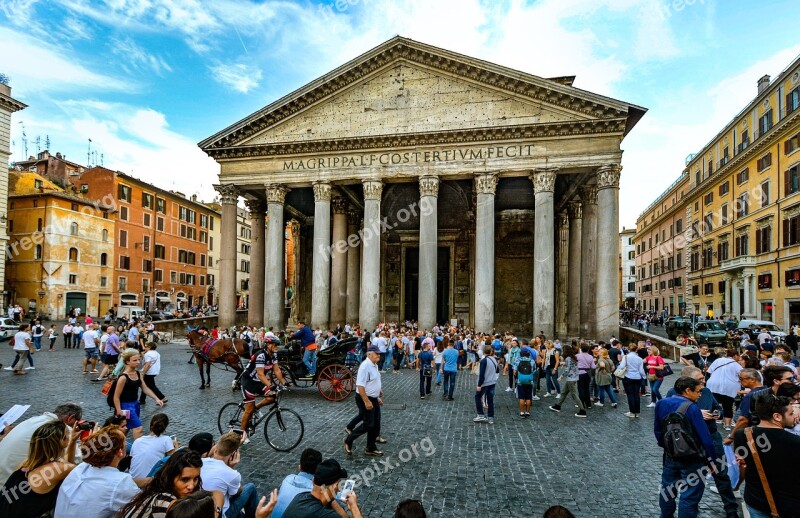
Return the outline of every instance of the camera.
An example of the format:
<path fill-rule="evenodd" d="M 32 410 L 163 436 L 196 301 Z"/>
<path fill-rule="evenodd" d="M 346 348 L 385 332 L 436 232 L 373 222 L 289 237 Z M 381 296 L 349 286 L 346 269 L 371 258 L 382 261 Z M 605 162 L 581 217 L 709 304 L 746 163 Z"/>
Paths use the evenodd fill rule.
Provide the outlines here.
<path fill-rule="evenodd" d="M 77 429 L 82 431 L 93 430 L 96 425 L 96 423 L 91 421 L 82 420 L 77 422 Z"/>

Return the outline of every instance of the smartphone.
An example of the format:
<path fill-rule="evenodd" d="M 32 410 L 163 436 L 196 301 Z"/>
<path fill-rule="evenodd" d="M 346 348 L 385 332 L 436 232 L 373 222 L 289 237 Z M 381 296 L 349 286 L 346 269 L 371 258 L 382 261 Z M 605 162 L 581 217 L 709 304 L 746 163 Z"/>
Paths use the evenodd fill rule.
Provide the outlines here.
<path fill-rule="evenodd" d="M 240 436 L 243 436 L 244 434 L 244 430 L 240 429 L 232 429 L 231 431 L 235 433 Z"/>
<path fill-rule="evenodd" d="M 344 483 L 341 492 L 341 498 L 343 501 L 346 500 L 349 494 L 354 488 L 355 483 L 353 479 L 347 479 Z"/>
<path fill-rule="evenodd" d="M 130 420 L 130 418 L 131 414 L 129 409 L 123 409 L 122 411 L 125 416 L 126 420 Z"/>

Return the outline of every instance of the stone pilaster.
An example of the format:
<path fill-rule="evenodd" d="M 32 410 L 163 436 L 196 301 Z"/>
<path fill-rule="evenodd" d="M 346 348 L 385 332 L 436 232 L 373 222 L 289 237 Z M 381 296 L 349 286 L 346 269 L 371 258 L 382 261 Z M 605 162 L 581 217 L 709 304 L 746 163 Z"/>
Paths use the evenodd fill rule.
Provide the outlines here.
<path fill-rule="evenodd" d="M 249 277 L 249 286 L 248 325 L 255 326 L 261 326 L 264 321 L 264 299 L 265 261 L 265 219 L 266 205 L 263 200 L 247 200 L 246 204 L 248 209 L 251 222 L 251 265 Z"/>
<path fill-rule="evenodd" d="M 597 187 L 593 185 L 587 185 L 581 189 L 580 194 L 582 202 L 582 209 L 583 217 L 581 233 L 581 250 L 580 267 L 582 272 L 592 272 L 596 271 L 597 250 L 596 246 L 597 230 Z M 580 311 L 581 335 L 585 337 L 597 337 L 595 308 L 596 304 L 596 275 L 583 275 L 581 281 L 581 291 L 580 296 L 581 304 Z"/>
<path fill-rule="evenodd" d="M 347 284 L 346 285 L 347 269 L 347 202 L 342 196 L 336 196 L 332 199 L 333 213 L 333 239 L 331 247 L 332 252 L 330 317 L 331 326 L 334 327 L 340 324 L 344 327 L 346 316 Z"/>
<path fill-rule="evenodd" d="M 272 327 L 277 331 L 284 328 L 285 322 L 285 244 L 284 209 L 285 199 L 288 189 L 280 185 L 266 185 L 268 219 L 266 235 L 266 269 L 264 285 L 264 324 L 267 328 Z"/>
<path fill-rule="evenodd" d="M 313 189 L 315 202 L 313 248 L 312 253 L 313 257 L 312 290 L 312 305 L 311 326 L 327 329 L 329 323 L 330 305 L 330 298 L 331 228 L 331 185 L 327 182 L 314 182 Z"/>
<path fill-rule="evenodd" d="M 598 203 L 598 210 L 596 240 L 597 252 L 596 269 L 597 274 L 596 297 L 596 320 L 597 332 L 595 338 L 607 340 L 612 336 L 618 337 L 619 333 L 619 299 L 618 295 L 619 281 L 619 267 L 618 263 L 619 249 L 618 237 L 619 233 L 619 180 L 622 167 L 618 164 L 610 164 L 599 168 L 597 173 Z"/>
<path fill-rule="evenodd" d="M 421 330 L 431 330 L 436 323 L 436 305 L 438 238 L 438 199 L 439 179 L 435 176 L 423 176 L 419 178 L 420 198 L 420 212 L 418 302 L 418 325 Z"/>
<path fill-rule="evenodd" d="M 554 191 L 557 169 L 543 169 L 534 171 L 531 177 L 533 184 L 535 203 L 534 247 L 533 328 L 534 335 L 541 330 L 548 338 L 553 336 L 555 329 L 555 268 L 554 251 L 555 247 L 554 224 Z"/>
<path fill-rule="evenodd" d="M 235 324 L 236 316 L 236 270 L 237 248 L 237 210 L 238 190 L 233 184 L 214 185 L 214 189 L 219 192 L 221 199 L 221 236 L 219 265 L 220 269 L 219 299 L 218 303 L 219 309 L 218 323 L 221 328 L 229 328 Z"/>
<path fill-rule="evenodd" d="M 498 175 L 491 173 L 477 175 L 475 179 L 476 201 L 475 267 L 475 331 L 480 332 L 493 332 L 494 323 L 495 246 L 494 230 L 495 226 L 495 195 L 498 179 Z"/>
<path fill-rule="evenodd" d="M 363 184 L 364 196 L 364 223 L 362 245 L 362 262 L 360 304 L 359 316 L 362 329 L 373 331 L 379 321 L 380 307 L 380 255 L 381 235 L 380 208 L 382 192 L 382 183 L 378 180 L 364 180 Z"/>
<path fill-rule="evenodd" d="M 347 260 L 347 275 L 346 322 L 353 324 L 358 323 L 359 318 L 360 283 L 361 263 L 361 254 L 360 239 L 358 239 L 358 233 L 360 228 L 361 218 L 359 212 L 355 210 L 350 210 L 347 215 L 348 217 L 348 236 L 356 236 L 348 239 Z"/>
<path fill-rule="evenodd" d="M 591 275 L 585 274 L 581 267 L 582 247 L 582 206 L 580 202 L 574 201 L 569 204 L 570 231 L 569 236 L 569 282 L 568 291 L 567 328 L 569 337 L 578 337 L 581 333 L 581 291 L 582 279 Z"/>
<path fill-rule="evenodd" d="M 569 266 L 569 242 L 570 230 L 568 212 L 564 210 L 558 214 L 557 225 L 558 236 L 557 243 L 557 271 L 556 294 L 556 336 L 561 337 L 566 337 L 568 332 L 567 328 L 568 300 L 567 294 L 568 290 Z"/>

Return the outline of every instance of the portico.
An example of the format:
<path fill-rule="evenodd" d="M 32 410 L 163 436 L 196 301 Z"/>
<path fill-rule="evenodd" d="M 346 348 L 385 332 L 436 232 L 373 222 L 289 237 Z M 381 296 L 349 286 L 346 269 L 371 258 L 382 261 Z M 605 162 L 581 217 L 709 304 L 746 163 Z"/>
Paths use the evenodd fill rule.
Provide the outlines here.
<path fill-rule="evenodd" d="M 283 229 L 289 219 L 297 221 L 300 239 L 296 317 L 318 328 L 356 322 L 370 330 L 380 321 L 417 320 L 422 329 L 453 319 L 484 332 L 512 330 L 524 337 L 536 333 L 607 337 L 617 333 L 617 257 L 618 195 L 622 139 L 645 112 L 642 108 L 573 88 L 571 77 L 544 79 L 402 38 L 398 36 L 200 143 L 201 148 L 221 164 L 219 189 L 223 196 L 223 229 L 226 204 L 236 204 L 237 195 L 267 208 L 263 313 L 269 325 L 284 327 L 290 315 L 284 306 Z M 229 325 L 226 293 L 220 285 L 220 325 Z M 223 252 L 233 238 L 222 232 Z"/>

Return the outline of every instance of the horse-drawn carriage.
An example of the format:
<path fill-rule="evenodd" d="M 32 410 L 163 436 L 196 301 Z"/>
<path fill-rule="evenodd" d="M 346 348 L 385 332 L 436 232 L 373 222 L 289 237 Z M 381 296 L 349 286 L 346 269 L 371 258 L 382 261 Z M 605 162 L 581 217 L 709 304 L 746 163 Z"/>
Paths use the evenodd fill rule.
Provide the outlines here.
<path fill-rule="evenodd" d="M 317 352 L 317 368 L 314 376 L 309 376 L 307 367 L 303 362 L 303 348 L 299 340 L 291 340 L 278 349 L 278 359 L 285 381 L 299 387 L 307 387 L 315 384 L 323 397 L 332 401 L 342 401 L 355 389 L 355 378 L 358 366 L 355 354 L 351 352 L 356 346 L 358 339 L 354 337 L 342 340 L 326 349 Z"/>

